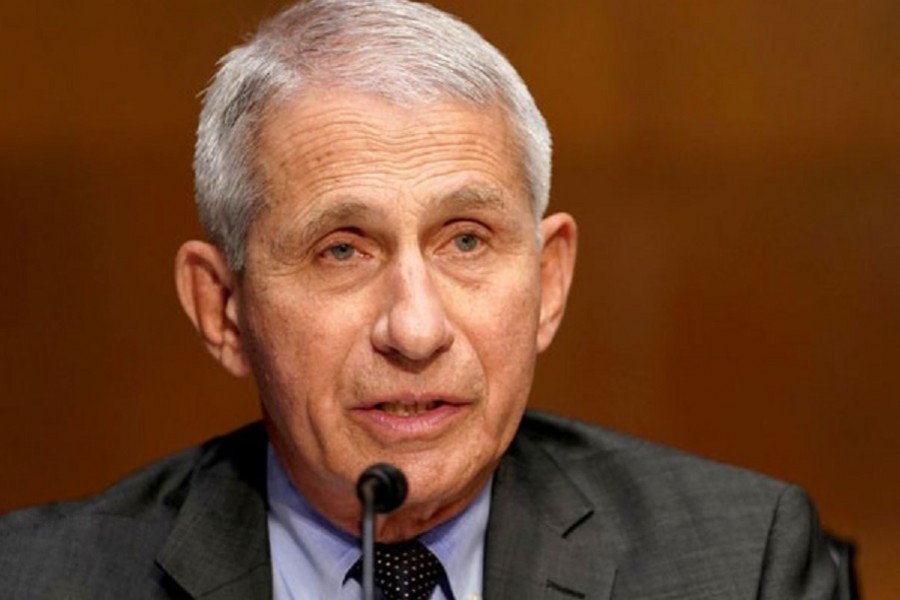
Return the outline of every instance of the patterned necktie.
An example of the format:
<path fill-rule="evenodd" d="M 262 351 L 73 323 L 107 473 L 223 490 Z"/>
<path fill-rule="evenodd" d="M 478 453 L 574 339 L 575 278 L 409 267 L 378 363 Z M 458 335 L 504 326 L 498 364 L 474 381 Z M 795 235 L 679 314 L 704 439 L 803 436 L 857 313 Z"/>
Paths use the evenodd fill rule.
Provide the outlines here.
<path fill-rule="evenodd" d="M 434 590 L 443 571 L 440 561 L 418 540 L 392 544 L 375 544 L 375 565 L 374 580 L 376 588 L 380 591 L 382 600 L 427 600 Z M 347 576 L 362 582 L 362 559 L 360 558 L 351 568 Z"/>

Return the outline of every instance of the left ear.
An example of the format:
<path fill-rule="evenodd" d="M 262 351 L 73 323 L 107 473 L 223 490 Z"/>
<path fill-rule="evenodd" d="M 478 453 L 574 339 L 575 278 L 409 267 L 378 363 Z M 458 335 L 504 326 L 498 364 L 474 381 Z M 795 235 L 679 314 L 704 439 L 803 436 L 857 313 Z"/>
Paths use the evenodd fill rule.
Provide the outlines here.
<path fill-rule="evenodd" d="M 543 219 L 540 225 L 540 230 L 543 242 L 541 253 L 541 300 L 539 325 L 537 335 L 537 348 L 540 353 L 549 346 L 561 322 L 573 276 L 576 255 L 577 237 L 577 227 L 573 217 L 565 213 L 556 213 Z"/>

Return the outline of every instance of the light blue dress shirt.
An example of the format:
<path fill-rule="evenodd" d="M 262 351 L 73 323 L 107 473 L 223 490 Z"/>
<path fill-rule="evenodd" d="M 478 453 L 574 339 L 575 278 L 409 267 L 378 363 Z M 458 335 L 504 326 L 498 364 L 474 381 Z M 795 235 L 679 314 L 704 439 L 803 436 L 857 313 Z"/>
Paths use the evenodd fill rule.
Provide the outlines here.
<path fill-rule="evenodd" d="M 268 528 L 272 561 L 274 600 L 360 600 L 361 585 L 345 575 L 361 555 L 360 539 L 333 526 L 307 502 L 290 481 L 270 444 L 268 452 L 267 477 L 269 506 Z M 474 501 L 461 514 L 418 537 L 441 561 L 447 576 L 433 593 L 432 600 L 472 600 L 482 598 L 484 540 L 490 508 L 490 491 L 493 483 L 489 483 Z"/>

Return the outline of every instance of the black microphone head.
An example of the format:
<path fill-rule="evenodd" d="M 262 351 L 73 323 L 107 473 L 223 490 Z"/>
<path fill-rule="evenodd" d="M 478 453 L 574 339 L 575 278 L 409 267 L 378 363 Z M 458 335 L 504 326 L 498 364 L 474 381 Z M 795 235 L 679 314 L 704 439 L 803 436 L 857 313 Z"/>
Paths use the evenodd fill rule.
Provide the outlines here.
<path fill-rule="evenodd" d="M 373 503 L 374 510 L 379 513 L 385 513 L 395 510 L 404 502 L 407 494 L 407 479 L 400 469 L 388 463 L 377 463 L 367 468 L 359 477 L 357 483 L 357 495 L 364 504 L 369 494 Z"/>

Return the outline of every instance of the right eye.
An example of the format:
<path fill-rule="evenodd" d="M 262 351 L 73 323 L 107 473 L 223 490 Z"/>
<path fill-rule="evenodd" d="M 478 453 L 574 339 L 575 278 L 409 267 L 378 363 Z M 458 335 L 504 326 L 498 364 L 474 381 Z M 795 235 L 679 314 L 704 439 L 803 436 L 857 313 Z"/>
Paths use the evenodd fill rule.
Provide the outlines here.
<path fill-rule="evenodd" d="M 347 261 L 354 257 L 356 253 L 356 248 L 349 243 L 343 242 L 332 245 L 325 249 L 324 253 L 328 259 L 329 258 L 339 261 Z"/>

